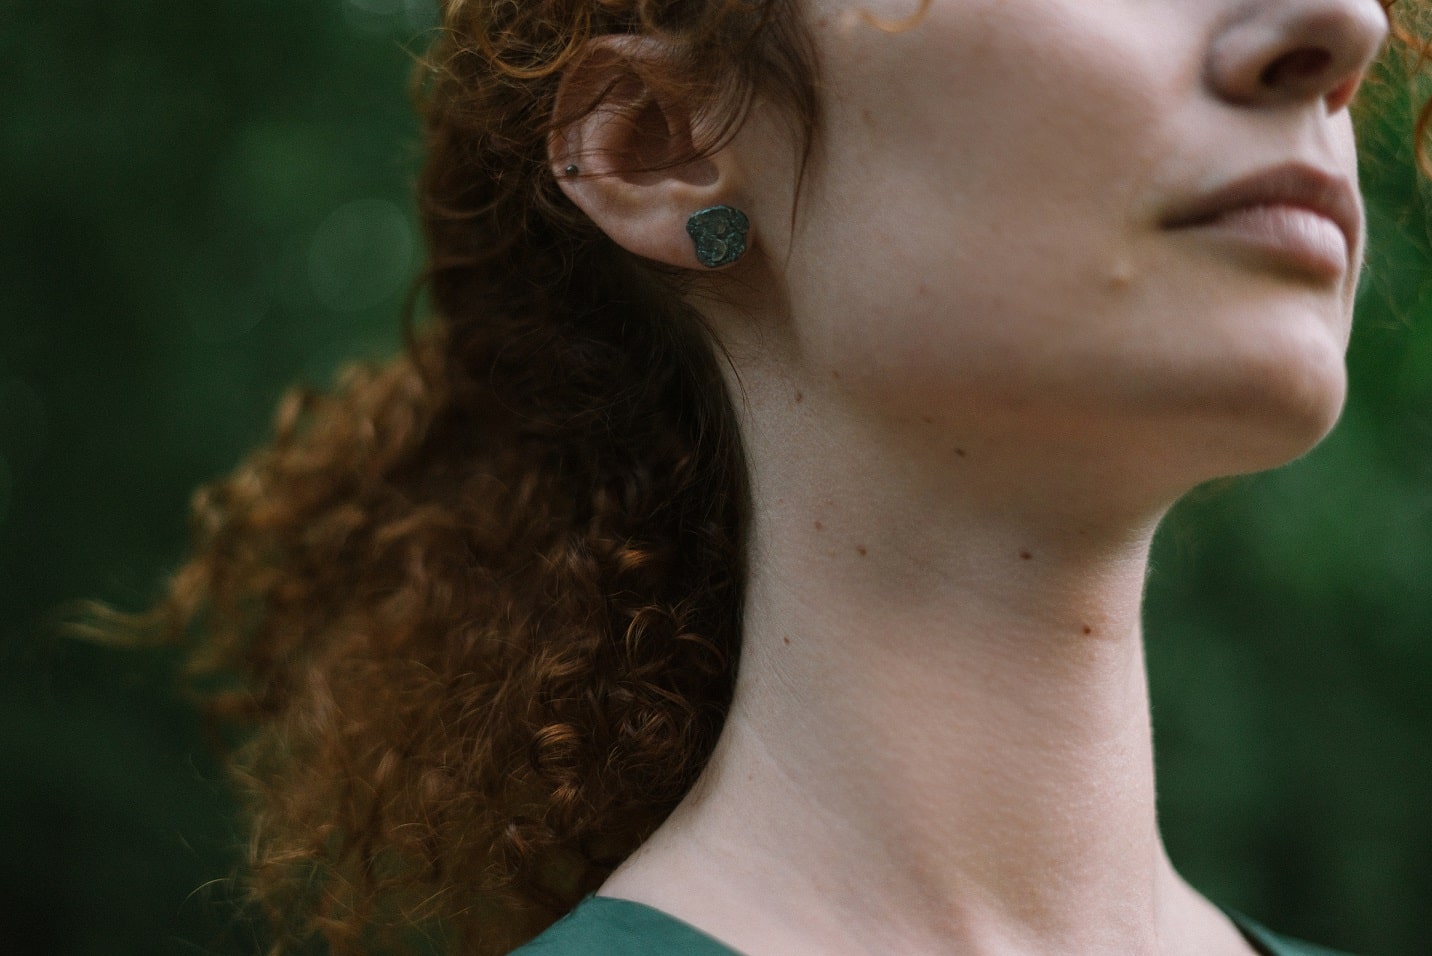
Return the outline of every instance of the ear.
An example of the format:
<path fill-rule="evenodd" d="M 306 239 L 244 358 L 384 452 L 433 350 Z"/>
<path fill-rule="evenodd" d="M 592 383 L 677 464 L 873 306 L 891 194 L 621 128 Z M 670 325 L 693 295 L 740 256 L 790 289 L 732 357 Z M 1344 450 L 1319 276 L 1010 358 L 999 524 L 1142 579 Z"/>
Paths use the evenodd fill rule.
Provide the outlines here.
<path fill-rule="evenodd" d="M 614 242 L 636 255 L 669 265 L 705 271 L 686 225 L 693 214 L 717 205 L 742 206 L 737 161 L 728 147 L 698 158 L 691 158 L 703 141 L 702 117 L 659 79 L 671 56 L 669 48 L 650 38 L 625 35 L 599 37 L 563 72 L 555 107 L 556 128 L 548 143 L 549 164 L 564 193 Z"/>

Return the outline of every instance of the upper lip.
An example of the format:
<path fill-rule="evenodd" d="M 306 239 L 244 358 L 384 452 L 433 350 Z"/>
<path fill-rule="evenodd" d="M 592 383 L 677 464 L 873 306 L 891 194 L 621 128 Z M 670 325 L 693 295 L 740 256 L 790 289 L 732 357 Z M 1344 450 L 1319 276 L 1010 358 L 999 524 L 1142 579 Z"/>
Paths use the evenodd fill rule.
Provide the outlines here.
<path fill-rule="evenodd" d="M 1356 248 L 1361 229 L 1361 204 L 1355 189 L 1347 177 L 1301 163 L 1293 162 L 1264 169 L 1207 192 L 1172 210 L 1162 223 L 1169 229 L 1206 223 L 1231 210 L 1261 206 L 1283 205 L 1304 208 L 1325 216 L 1337 224 L 1346 238 L 1350 252 Z"/>

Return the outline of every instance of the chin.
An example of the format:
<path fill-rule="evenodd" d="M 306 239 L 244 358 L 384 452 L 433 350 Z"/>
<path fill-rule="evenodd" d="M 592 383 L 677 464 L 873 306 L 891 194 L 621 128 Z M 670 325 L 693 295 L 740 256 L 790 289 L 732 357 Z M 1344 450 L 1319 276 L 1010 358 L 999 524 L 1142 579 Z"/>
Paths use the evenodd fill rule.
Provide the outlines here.
<path fill-rule="evenodd" d="M 1248 361 L 1231 361 L 1220 378 L 1216 392 L 1209 396 L 1200 416 L 1222 436 L 1215 446 L 1227 454 L 1219 470 L 1222 475 L 1254 472 L 1281 466 L 1309 452 L 1334 428 L 1342 411 L 1347 391 L 1347 375 L 1341 343 L 1333 343 L 1316 336 L 1248 357 Z"/>

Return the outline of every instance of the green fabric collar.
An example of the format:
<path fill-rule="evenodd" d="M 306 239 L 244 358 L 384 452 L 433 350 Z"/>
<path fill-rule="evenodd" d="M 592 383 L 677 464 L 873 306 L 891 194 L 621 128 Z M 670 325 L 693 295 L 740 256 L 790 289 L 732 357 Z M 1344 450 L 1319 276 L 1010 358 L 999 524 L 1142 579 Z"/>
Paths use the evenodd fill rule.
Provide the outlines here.
<path fill-rule="evenodd" d="M 691 956 L 740 956 L 736 951 L 691 925 L 650 906 L 628 900 L 590 895 L 541 935 L 515 952 L 513 956 Z M 1224 908 L 1224 912 L 1262 956 L 1345 956 L 1334 951 L 1278 935 L 1236 911 Z"/>

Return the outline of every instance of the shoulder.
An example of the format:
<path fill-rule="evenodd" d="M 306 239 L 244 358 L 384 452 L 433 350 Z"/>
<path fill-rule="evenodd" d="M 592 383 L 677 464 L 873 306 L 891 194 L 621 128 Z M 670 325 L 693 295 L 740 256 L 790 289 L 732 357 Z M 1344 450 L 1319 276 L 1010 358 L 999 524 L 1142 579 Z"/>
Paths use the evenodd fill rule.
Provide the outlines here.
<path fill-rule="evenodd" d="M 1348 954 L 1314 944 L 1289 938 L 1276 933 L 1236 911 L 1225 909 L 1224 911 L 1243 934 L 1264 956 L 1348 956 Z"/>
<path fill-rule="evenodd" d="M 694 927 L 644 904 L 608 897 L 588 896 L 571 911 L 537 937 L 514 952 L 512 956 L 679 956 L 736 956 L 735 951 Z"/>

